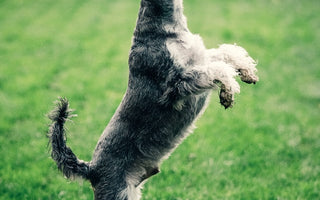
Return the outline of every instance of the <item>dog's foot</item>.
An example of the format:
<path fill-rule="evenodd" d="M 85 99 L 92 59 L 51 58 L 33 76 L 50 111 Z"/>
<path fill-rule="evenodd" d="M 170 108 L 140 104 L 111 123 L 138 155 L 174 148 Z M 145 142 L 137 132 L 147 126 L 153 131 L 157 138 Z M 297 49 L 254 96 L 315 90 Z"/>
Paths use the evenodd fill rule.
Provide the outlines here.
<path fill-rule="evenodd" d="M 225 89 L 225 87 L 221 87 L 220 94 L 219 93 L 220 100 L 220 104 L 224 106 L 226 108 L 224 109 L 231 108 L 233 105 L 234 99 L 234 95 Z"/>
<path fill-rule="evenodd" d="M 247 69 L 239 69 L 238 72 L 239 70 L 239 74 L 242 81 L 246 83 L 251 84 L 251 83 L 256 84 L 256 82 L 260 79 L 253 73 L 254 72 Z"/>
<path fill-rule="evenodd" d="M 220 86 L 220 91 L 219 95 L 220 99 L 220 103 L 227 109 L 227 108 L 232 107 L 234 100 L 234 94 L 236 93 L 240 93 L 240 87 L 238 83 L 235 78 L 237 74 L 236 70 L 229 64 L 220 61 L 218 62 L 214 62 L 212 63 L 213 65 L 211 69 L 211 73 L 213 74 L 215 83 Z"/>
<path fill-rule="evenodd" d="M 211 54 L 211 59 L 214 60 L 221 60 L 231 65 L 239 74 L 242 81 L 248 83 L 253 83 L 255 84 L 259 79 L 255 74 L 257 71 L 256 67 L 257 63 L 250 57 L 245 49 L 237 45 L 223 44 L 217 49 L 215 49 L 209 50 L 209 54 Z"/>
<path fill-rule="evenodd" d="M 241 80 L 244 82 L 249 83 L 255 83 L 259 80 L 257 76 L 255 74 L 257 71 L 256 67 L 257 63 L 250 57 L 245 49 L 236 45 L 224 44 L 219 47 L 219 51 L 221 51 L 224 56 L 225 62 L 232 64 L 233 67 L 239 72 Z"/>

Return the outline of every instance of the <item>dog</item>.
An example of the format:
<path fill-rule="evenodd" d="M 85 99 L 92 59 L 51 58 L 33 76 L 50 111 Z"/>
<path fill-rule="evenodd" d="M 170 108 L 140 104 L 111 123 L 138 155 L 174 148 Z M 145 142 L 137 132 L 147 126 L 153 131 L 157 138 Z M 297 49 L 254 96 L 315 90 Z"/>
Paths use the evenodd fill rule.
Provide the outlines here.
<path fill-rule="evenodd" d="M 141 196 L 140 189 L 146 180 L 160 171 L 159 166 L 193 130 L 195 121 L 201 116 L 208 104 L 210 94 L 212 90 L 219 90 L 220 103 L 226 108 L 232 107 L 235 94 L 240 92 L 240 87 L 235 78 L 240 75 L 241 80 L 247 83 L 255 83 L 259 80 L 256 74 L 256 63 L 241 46 L 224 44 L 215 49 L 206 49 L 200 36 L 192 34 L 188 29 L 186 19 L 183 13 L 183 0 L 141 0 L 140 8 L 129 57 L 129 77 L 127 90 L 119 106 L 101 136 L 97 144 L 91 162 L 86 162 L 78 159 L 66 144 L 64 123 L 73 115 L 66 98 L 60 98 L 55 109 L 48 115 L 52 122 L 48 132 L 51 148 L 51 155 L 58 167 L 67 178 L 80 177 L 90 181 L 94 192 L 94 199 L 99 200 L 139 200 Z"/>

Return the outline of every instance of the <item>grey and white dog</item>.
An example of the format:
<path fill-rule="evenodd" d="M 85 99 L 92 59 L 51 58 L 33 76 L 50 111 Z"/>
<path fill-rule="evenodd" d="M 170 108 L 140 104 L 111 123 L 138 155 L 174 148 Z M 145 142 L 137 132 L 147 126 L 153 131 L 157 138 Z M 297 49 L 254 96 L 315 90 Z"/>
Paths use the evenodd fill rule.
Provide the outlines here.
<path fill-rule="evenodd" d="M 208 102 L 208 97 L 212 89 L 220 89 L 220 102 L 226 108 L 233 106 L 234 94 L 240 92 L 239 84 L 234 79 L 238 74 L 243 82 L 254 83 L 259 80 L 256 74 L 256 63 L 243 48 L 235 45 L 222 45 L 216 49 L 206 49 L 201 38 L 197 35 L 193 35 L 188 29 L 183 10 L 182 0 L 141 0 L 140 10 L 133 38 L 129 59 L 129 76 L 128 87 L 123 99 L 111 120 L 105 129 L 98 142 L 91 161 L 85 162 L 78 159 L 66 145 L 64 130 L 64 124 L 71 112 L 68 107 L 68 101 L 62 97 L 55 108 L 49 116 L 52 121 L 48 134 L 52 148 L 52 157 L 66 177 L 81 177 L 90 181 L 93 187 L 95 199 L 120 200 L 140 200 L 140 188 L 145 180 L 159 172 L 159 166 L 193 129 L 193 125 L 196 120 L 204 111 Z"/>

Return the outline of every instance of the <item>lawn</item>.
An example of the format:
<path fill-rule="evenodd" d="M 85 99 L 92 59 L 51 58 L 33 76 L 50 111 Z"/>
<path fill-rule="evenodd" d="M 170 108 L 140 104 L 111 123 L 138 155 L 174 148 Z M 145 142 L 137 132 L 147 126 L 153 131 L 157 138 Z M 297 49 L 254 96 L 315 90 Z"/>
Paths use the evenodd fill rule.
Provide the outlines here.
<path fill-rule="evenodd" d="M 276 0 L 269 1 L 257 0 L 244 1 L 184 0 L 185 10 L 190 30 L 201 35 L 208 49 L 223 43 L 236 43 L 246 48 L 252 57 L 258 60 L 260 82 L 254 86 L 241 83 L 241 94 L 237 95 L 233 109 L 225 110 L 219 103 L 217 92 L 213 93 L 209 107 L 197 124 L 197 128 L 162 165 L 161 172 L 146 183 L 143 192 L 143 200 L 189 200 L 252 199 L 307 200 L 320 199 L 320 28 L 320 1 Z M 59 95 L 69 99 L 78 116 L 73 123 L 68 123 L 68 144 L 80 159 L 90 160 L 98 138 L 119 104 L 126 89 L 128 73 L 127 59 L 139 6 L 139 0 L 54 0 L 0 0 L 0 199 L 94 199 L 89 183 L 80 180 L 72 181 L 66 180 L 57 169 L 48 152 L 46 133 L 49 120 L 45 117 Z"/>

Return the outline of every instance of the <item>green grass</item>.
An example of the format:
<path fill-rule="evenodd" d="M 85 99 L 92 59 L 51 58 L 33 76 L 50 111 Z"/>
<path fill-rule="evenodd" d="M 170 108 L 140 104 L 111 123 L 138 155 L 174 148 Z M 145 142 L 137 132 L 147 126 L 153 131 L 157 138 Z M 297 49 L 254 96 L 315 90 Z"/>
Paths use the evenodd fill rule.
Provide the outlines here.
<path fill-rule="evenodd" d="M 143 191 L 143 199 L 159 200 L 228 199 L 303 199 L 307 200 L 320 199 L 320 43 L 319 11 L 320 1 L 275 0 L 271 1 L 254 0 L 246 1 L 185 0 L 185 11 L 190 29 L 203 37 L 207 47 L 215 47 L 223 43 L 236 43 L 246 48 L 252 57 L 256 58 L 259 62 L 258 68 L 261 81 L 254 86 L 241 83 L 241 94 L 236 96 L 236 105 L 230 110 L 225 110 L 218 103 L 217 93 L 213 94 L 210 105 L 205 113 L 197 123 L 197 128 L 161 167 L 161 173 L 147 182 Z M 93 199 L 90 183 L 79 181 L 68 181 L 59 173 L 48 152 L 46 134 L 48 121 L 45 115 L 52 107 L 52 102 L 59 96 L 67 96 L 79 116 L 68 124 L 69 133 L 68 144 L 81 159 L 90 160 L 93 150 L 100 135 L 121 100 L 126 89 L 128 72 L 127 60 L 133 31 L 139 6 L 139 0 L 95 0 L 91 1 L 77 0 L 60 1 L 38 0 L 31 1 L 15 0 L 0 0 L 0 186 L 0 199 Z"/>

